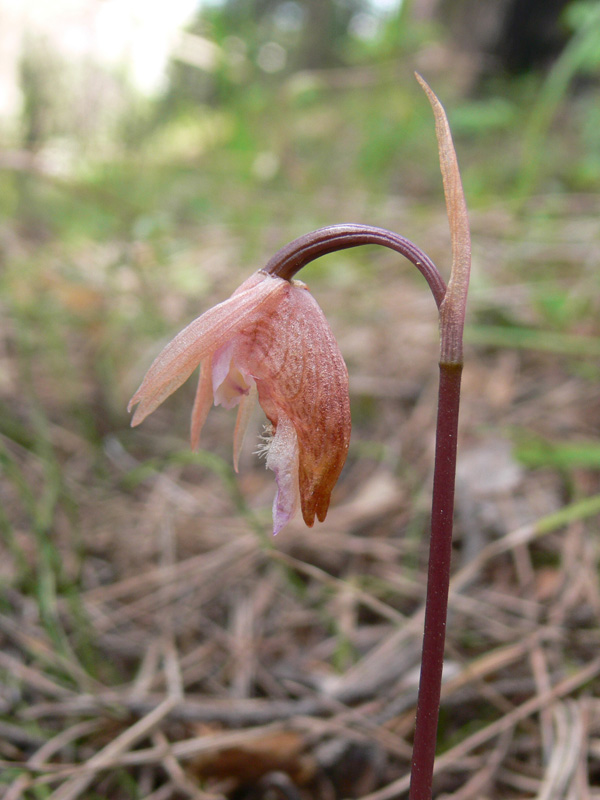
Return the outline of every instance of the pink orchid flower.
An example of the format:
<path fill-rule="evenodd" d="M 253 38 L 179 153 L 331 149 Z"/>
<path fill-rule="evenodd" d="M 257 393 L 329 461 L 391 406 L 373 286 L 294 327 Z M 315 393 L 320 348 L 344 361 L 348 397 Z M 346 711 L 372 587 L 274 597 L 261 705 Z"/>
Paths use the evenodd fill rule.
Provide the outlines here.
<path fill-rule="evenodd" d="M 128 406 L 128 411 L 137 405 L 131 424 L 138 425 L 187 379 L 200 363 L 201 368 L 191 421 L 191 446 L 196 449 L 212 401 L 227 408 L 239 406 L 234 436 L 234 465 L 237 472 L 239 452 L 256 397 L 270 422 L 272 437 L 265 446 L 267 467 L 274 470 L 278 488 L 273 507 L 274 533 L 278 533 L 300 508 L 306 525 L 313 526 L 315 514 L 320 522 L 325 519 L 332 491 L 346 459 L 351 429 L 347 370 L 335 338 L 319 306 L 301 281 L 290 281 L 259 271 L 244 282 L 229 299 L 210 309 L 191 323 L 170 342 L 154 361 Z"/>

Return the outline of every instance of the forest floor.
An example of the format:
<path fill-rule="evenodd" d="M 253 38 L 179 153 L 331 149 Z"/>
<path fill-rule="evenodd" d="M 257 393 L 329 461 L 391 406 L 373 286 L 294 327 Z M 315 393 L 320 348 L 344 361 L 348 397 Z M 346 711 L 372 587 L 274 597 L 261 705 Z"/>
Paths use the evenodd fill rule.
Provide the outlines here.
<path fill-rule="evenodd" d="M 269 528 L 274 479 L 254 453 L 265 419 L 253 419 L 236 476 L 231 467 L 232 413 L 212 410 L 197 454 L 186 445 L 194 387 L 191 380 L 136 430 L 129 429 L 126 403 L 160 347 L 187 322 L 218 301 L 304 228 L 345 221 L 370 222 L 399 231 L 423 247 L 447 275 L 448 235 L 440 187 L 436 199 L 389 193 L 375 205 L 356 196 L 313 198 L 311 211 L 282 221 L 272 198 L 273 222 L 161 226 L 161 218 L 140 217 L 133 235 L 59 240 L 23 220 L 0 228 L 5 265 L 0 326 L 0 531 L 0 774 L 5 798 L 133 798 L 389 800 L 406 796 L 420 656 L 437 390 L 437 318 L 423 280 L 395 254 L 370 248 L 329 256 L 302 274 L 331 324 L 349 367 L 353 430 L 349 456 L 325 522 L 307 530 L 298 519 L 273 538 Z M 461 416 L 454 559 L 435 789 L 435 798 L 507 800 L 511 798 L 600 798 L 600 538 L 600 386 L 599 196 L 575 192 L 538 195 L 517 208 L 500 201 L 483 203 L 471 213 L 474 253 Z M 71 211 L 85 213 L 86 198 L 74 193 Z"/>

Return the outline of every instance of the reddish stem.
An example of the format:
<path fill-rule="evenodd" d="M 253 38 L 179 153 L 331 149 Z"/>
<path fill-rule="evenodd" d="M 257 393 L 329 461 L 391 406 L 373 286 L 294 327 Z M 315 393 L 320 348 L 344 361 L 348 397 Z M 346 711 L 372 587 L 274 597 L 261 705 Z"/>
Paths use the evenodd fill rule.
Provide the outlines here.
<path fill-rule="evenodd" d="M 446 285 L 437 268 L 428 256 L 413 243 L 400 235 L 384 229 L 360 224 L 340 224 L 322 228 L 300 237 L 282 248 L 272 257 L 263 270 L 290 281 L 297 272 L 311 261 L 319 257 L 335 251 L 370 244 L 385 246 L 401 254 L 415 265 L 426 279 L 439 309 L 445 295 Z"/>
<path fill-rule="evenodd" d="M 453 357 L 461 353 L 463 313 L 454 321 L 455 309 L 450 308 L 449 317 L 445 312 L 446 284 L 432 261 L 410 241 L 390 231 L 363 225 L 346 224 L 326 227 L 302 236 L 284 247 L 268 262 L 264 271 L 290 281 L 303 266 L 318 257 L 338 250 L 368 244 L 383 245 L 400 253 L 413 263 L 426 278 L 440 312 L 442 342 L 432 510 L 431 535 L 422 659 L 414 742 L 410 794 L 410 800 L 431 800 L 431 795 L 442 677 L 451 554 L 459 406 L 462 363 L 448 362 L 443 356 L 448 353 Z"/>
<path fill-rule="evenodd" d="M 413 750 L 409 800 L 431 800 L 434 763 L 441 691 L 451 558 L 458 423 L 462 364 L 440 363 L 440 377 L 432 508 L 431 533 L 422 659 Z"/>

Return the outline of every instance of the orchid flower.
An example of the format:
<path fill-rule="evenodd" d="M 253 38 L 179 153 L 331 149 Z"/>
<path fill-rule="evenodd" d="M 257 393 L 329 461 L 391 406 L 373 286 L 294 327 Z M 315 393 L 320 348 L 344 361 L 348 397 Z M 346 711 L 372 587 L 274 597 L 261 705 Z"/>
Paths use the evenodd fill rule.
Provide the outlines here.
<path fill-rule="evenodd" d="M 212 401 L 229 409 L 239 406 L 234 436 L 234 466 L 237 472 L 240 449 L 256 397 L 270 422 L 265 450 L 267 467 L 274 471 L 278 488 L 273 507 L 274 533 L 278 533 L 300 508 L 306 525 L 313 526 L 315 516 L 322 522 L 327 514 L 331 493 L 346 460 L 351 429 L 347 369 L 334 336 L 321 310 L 304 283 L 275 276 L 259 270 L 246 280 L 230 298 L 207 311 L 191 323 L 168 344 L 154 361 L 128 406 L 128 411 L 137 405 L 131 424 L 138 425 L 186 380 L 197 366 L 201 365 L 191 424 L 191 446 L 196 449 Z"/>

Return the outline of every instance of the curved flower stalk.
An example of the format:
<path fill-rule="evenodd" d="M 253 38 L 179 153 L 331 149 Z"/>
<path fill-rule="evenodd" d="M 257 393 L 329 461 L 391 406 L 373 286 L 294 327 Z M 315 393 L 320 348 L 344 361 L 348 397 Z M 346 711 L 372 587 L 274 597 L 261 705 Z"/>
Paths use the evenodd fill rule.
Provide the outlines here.
<path fill-rule="evenodd" d="M 196 448 L 212 401 L 227 408 L 239 407 L 234 436 L 234 465 L 237 471 L 239 453 L 253 406 L 257 397 L 272 427 L 265 446 L 266 463 L 275 473 L 278 488 L 273 507 L 274 533 L 278 533 L 300 508 L 306 525 L 312 526 L 316 517 L 323 522 L 327 513 L 331 493 L 346 459 L 351 429 L 347 370 L 335 339 L 320 308 L 303 283 L 273 276 L 261 271 L 248 278 L 230 298 L 204 313 L 176 336 L 155 359 L 139 388 L 129 402 L 128 411 L 137 405 L 131 425 L 138 425 L 187 379 L 201 362 L 201 370 L 192 414 L 191 445 Z"/>

